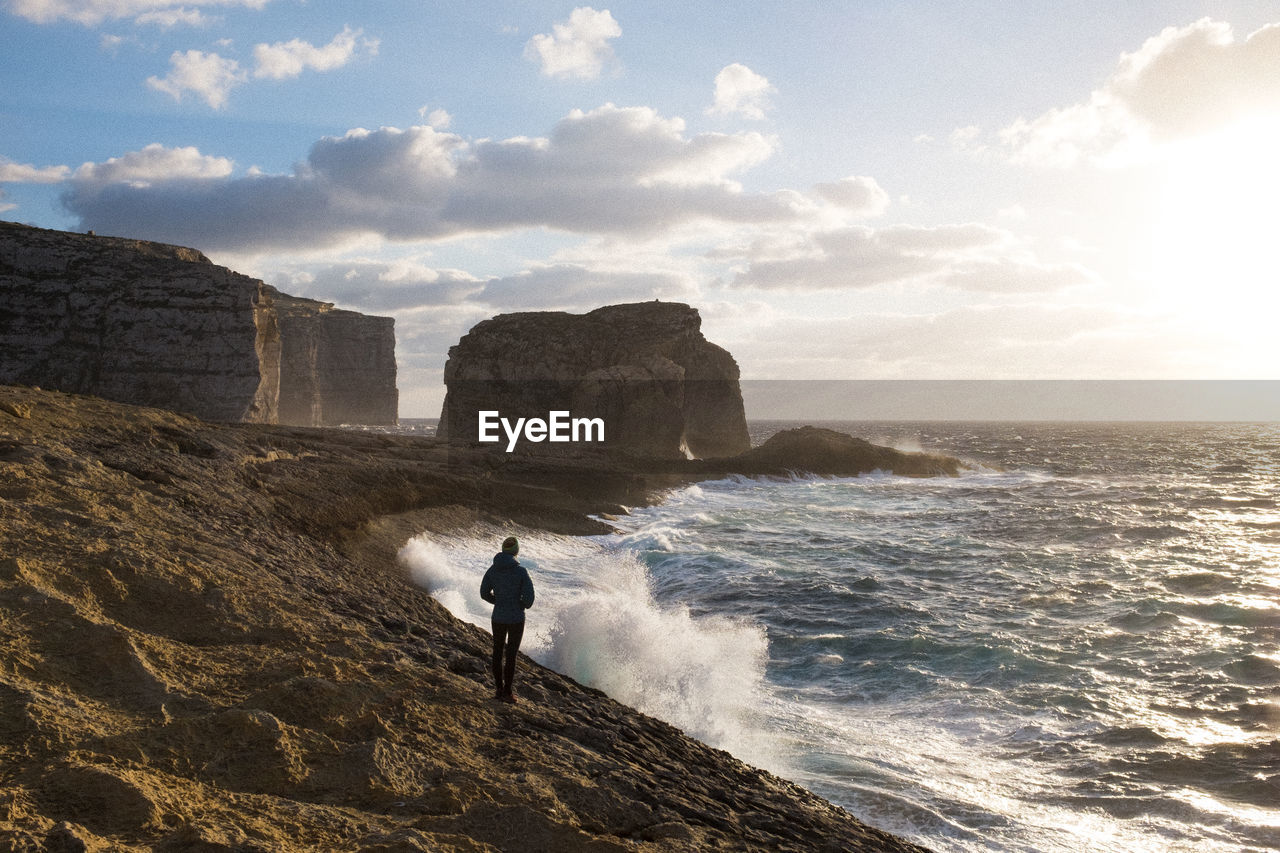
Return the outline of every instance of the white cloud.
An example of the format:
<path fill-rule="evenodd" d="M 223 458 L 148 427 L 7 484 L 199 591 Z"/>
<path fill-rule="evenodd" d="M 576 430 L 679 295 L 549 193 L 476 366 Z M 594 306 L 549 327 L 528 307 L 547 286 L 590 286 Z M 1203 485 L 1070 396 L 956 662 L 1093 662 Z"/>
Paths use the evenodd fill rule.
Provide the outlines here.
<path fill-rule="evenodd" d="M 175 181 L 147 186 L 74 182 L 63 203 L 89 228 L 214 249 L 323 248 L 370 234 L 393 240 L 426 240 L 468 233 L 495 233 L 540 227 L 587 234 L 652 234 L 693 222 L 770 223 L 793 221 L 805 214 L 794 193 L 746 193 L 730 176 L 772 153 L 774 143 L 759 134 L 702 134 L 688 138 L 679 119 L 665 119 L 651 109 L 606 106 L 590 112 L 575 111 L 556 125 L 549 137 L 470 141 L 429 127 L 362 129 L 320 140 L 293 174 L 245 176 L 205 182 Z"/>
<path fill-rule="evenodd" d="M 302 267 L 290 271 L 288 293 L 336 303 L 340 307 L 375 314 L 396 313 L 463 303 L 482 289 L 484 282 L 461 270 L 433 268 L 415 260 L 381 261 L 370 258 Z"/>
<path fill-rule="evenodd" d="M 855 226 L 802 235 L 791 242 L 776 241 L 752 247 L 747 267 L 732 280 L 735 287 L 798 291 L 866 289 L 879 286 L 908 284 L 941 286 L 972 292 L 1044 292 L 1095 282 L 1095 276 L 1078 265 L 1043 263 L 1009 231 L 977 223 L 926 227 L 898 225 L 877 229 Z"/>
<path fill-rule="evenodd" d="M 287 79 L 299 76 L 304 70 L 329 71 L 345 66 L 361 49 L 375 55 L 379 44 L 377 39 L 361 38 L 362 31 L 347 27 L 327 45 L 319 48 L 299 39 L 271 44 L 260 43 L 254 47 L 255 67 L 252 77 L 258 79 Z M 197 50 L 175 51 L 170 58 L 170 72 L 163 78 L 153 76 L 147 79 L 148 87 L 169 94 L 180 102 L 186 93 L 192 93 L 206 101 L 212 109 L 220 109 L 226 105 L 231 90 L 248 82 L 251 76 L 237 60 Z"/>
<path fill-rule="evenodd" d="M 610 40 L 621 36 L 622 30 L 608 10 L 598 11 L 589 7 L 580 7 L 573 10 L 567 22 L 554 24 L 552 34 L 537 34 L 526 44 L 525 58 L 539 62 L 543 74 L 552 77 L 568 77 L 593 80 L 599 76 L 605 63 L 613 60 L 614 56 Z"/>
<path fill-rule="evenodd" d="M 453 118 L 447 111 L 441 108 L 431 109 L 429 105 L 425 105 L 418 110 L 419 117 L 425 120 L 426 124 L 436 130 L 441 131 L 447 130 L 452 124 Z"/>
<path fill-rule="evenodd" d="M 789 190 L 747 193 L 733 178 L 772 154 L 774 142 L 757 133 L 687 135 L 684 123 L 646 108 L 606 106 L 590 112 L 572 111 L 546 137 L 472 140 L 430 127 L 359 129 L 319 140 L 290 175 L 233 174 L 233 163 L 195 150 L 152 147 L 76 171 L 62 199 L 81 227 L 251 257 L 275 250 L 317 253 L 367 240 L 369 245 L 546 230 L 597 238 L 496 279 L 411 264 L 395 272 L 365 264 L 347 265 L 341 282 L 332 269 L 310 270 L 328 289 L 365 310 L 398 310 L 465 299 L 497 306 L 585 308 L 613 300 L 689 297 L 720 275 L 735 289 L 803 291 L 856 290 L 880 286 L 943 287 L 971 293 L 1041 293 L 1094 281 L 1081 267 L 1046 262 L 1012 232 L 981 224 L 869 228 L 852 222 L 885 211 L 889 197 L 872 178 L 859 175 L 817 185 L 806 195 Z"/>
<path fill-rule="evenodd" d="M 160 9 L 140 14 L 135 19 L 135 24 L 159 26 L 163 29 L 170 29 L 179 25 L 195 27 L 201 27 L 206 25 L 211 21 L 198 9 L 190 9 L 183 7 Z"/>
<path fill-rule="evenodd" d="M 192 15 L 192 7 L 209 7 L 238 6 L 256 9 L 264 7 L 269 0 L 10 0 L 9 7 L 13 14 L 31 22 L 45 24 L 65 20 L 88 26 L 97 25 L 106 20 L 160 16 L 140 23 L 153 23 L 170 19 L 164 16 L 176 15 L 175 22 L 184 22 L 183 18 Z"/>
<path fill-rule="evenodd" d="M 513 274 L 482 279 L 462 270 L 437 268 L 413 257 L 390 260 L 365 257 L 310 263 L 290 261 L 261 273 L 287 293 L 334 303 L 341 307 L 369 313 L 407 316 L 415 312 L 467 306 L 474 310 L 489 305 L 489 314 L 518 310 L 588 310 L 607 304 L 656 299 L 689 301 L 697 297 L 698 289 L 692 275 L 671 269 L 628 269 L 619 264 L 567 262 L 534 263 Z"/>
<path fill-rule="evenodd" d="M 61 182 L 71 175 L 71 169 L 64 165 L 41 167 L 25 164 L 16 163 L 4 157 L 0 157 L 0 183 L 20 183 L 51 184 Z"/>
<path fill-rule="evenodd" d="M 478 300 L 493 306 L 495 311 L 530 310 L 589 310 L 608 304 L 656 299 L 687 301 L 698 292 L 691 278 L 670 272 L 642 270 L 611 270 L 564 263 L 558 264 L 539 264 L 513 275 L 489 280 L 478 295 Z"/>
<path fill-rule="evenodd" d="M 53 184 L 64 182 L 71 174 L 71 169 L 64 165 L 38 167 L 28 164 L 19 164 L 0 155 L 0 184 L 10 183 Z M 0 214 L 15 210 L 19 205 L 4 200 L 7 196 L 5 190 L 0 186 Z"/>
<path fill-rule="evenodd" d="M 189 92 L 203 99 L 214 109 L 220 109 L 225 105 L 231 89 L 246 82 L 249 77 L 236 60 L 225 58 L 215 53 L 207 54 L 198 50 L 189 50 L 185 52 L 175 51 L 170 58 L 170 72 L 163 78 L 152 76 L 147 79 L 147 85 L 153 89 L 169 94 L 179 101 Z"/>
<path fill-rule="evenodd" d="M 1148 132 L 1119 101 L 1107 92 L 1094 92 L 1087 102 L 1064 108 L 1053 109 L 1033 120 L 1019 119 L 999 132 L 999 140 L 1012 161 L 1017 164 L 1068 168 L 1086 160 L 1100 165 L 1123 164 L 1147 147 Z"/>
<path fill-rule="evenodd" d="M 1229 25 L 1205 18 L 1185 28 L 1167 28 L 1158 36 L 1148 40 L 1138 52 L 1122 58 L 1119 69 L 1107 86 L 1139 118 L 1147 122 L 1159 138 L 1192 135 L 1231 122 L 1240 115 L 1273 110 L 1280 106 L 1280 25 L 1274 24 L 1257 30 L 1242 41 L 1236 41 Z"/>
<path fill-rule="evenodd" d="M 304 70 L 327 71 L 342 67 L 350 61 L 361 48 L 369 54 L 376 54 L 379 44 L 378 39 L 362 38 L 362 31 L 346 27 L 327 45 L 318 47 L 299 39 L 271 44 L 257 44 L 254 49 L 255 67 L 254 78 L 285 79 L 299 77 Z"/>
<path fill-rule="evenodd" d="M 1045 263 L 1028 254 L 1014 254 L 991 258 L 969 258 L 959 260 L 937 279 L 940 284 L 959 290 L 980 293 L 1047 293 L 1094 283 L 1098 280 L 1096 275 L 1079 264 Z"/>
<path fill-rule="evenodd" d="M 776 90 L 766 78 L 756 73 L 745 65 L 734 63 L 723 68 L 715 78 L 714 105 L 706 110 L 710 114 L 738 114 L 753 119 L 763 119 L 767 110 L 771 108 L 770 97 Z"/>
<path fill-rule="evenodd" d="M 1062 167 L 1086 161 L 1107 165 L 1128 162 L 1143 155 L 1151 145 L 1210 133 L 1246 118 L 1276 111 L 1280 105 L 1280 23 L 1264 27 L 1238 41 L 1229 25 L 1206 18 L 1184 27 L 1170 27 L 1146 41 L 1138 51 L 1122 55 L 1113 74 L 1082 102 L 1050 110 L 1033 119 L 1019 119 L 999 132 L 1000 140 L 1015 162 Z"/>
<path fill-rule="evenodd" d="M 152 143 L 142 149 L 98 164 L 86 163 L 74 172 L 74 180 L 81 188 L 92 186 L 102 187 L 118 183 L 140 189 L 171 182 L 208 181 L 228 177 L 235 167 L 229 159 L 203 155 L 194 147 L 168 148 L 158 143 Z"/>
<path fill-rule="evenodd" d="M 813 193 L 824 200 L 859 216 L 872 217 L 882 214 L 887 208 L 890 202 L 889 196 L 872 177 L 852 176 L 835 182 L 818 184 L 813 187 Z"/>

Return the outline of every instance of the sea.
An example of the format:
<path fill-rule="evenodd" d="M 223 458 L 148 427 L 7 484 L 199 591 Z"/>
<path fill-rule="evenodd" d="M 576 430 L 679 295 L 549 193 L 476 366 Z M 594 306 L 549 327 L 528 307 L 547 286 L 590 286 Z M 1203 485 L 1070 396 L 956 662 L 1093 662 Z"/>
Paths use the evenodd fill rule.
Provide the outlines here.
<path fill-rule="evenodd" d="M 1218 423 L 878 422 L 821 423 L 886 446 L 956 455 L 970 467 L 958 478 L 911 479 L 878 472 L 855 478 L 730 478 L 689 485 L 611 521 L 617 534 L 569 538 L 531 530 L 486 528 L 451 537 L 418 536 L 405 544 L 400 560 L 418 582 L 457 616 L 488 629 L 489 608 L 478 596 L 479 580 L 503 536 L 515 533 L 537 589 L 522 648 L 536 660 L 827 798 L 866 822 L 939 851 L 1259 851 L 1280 849 L 1280 424 Z M 793 423 L 756 421 L 750 427 L 756 443 Z"/>

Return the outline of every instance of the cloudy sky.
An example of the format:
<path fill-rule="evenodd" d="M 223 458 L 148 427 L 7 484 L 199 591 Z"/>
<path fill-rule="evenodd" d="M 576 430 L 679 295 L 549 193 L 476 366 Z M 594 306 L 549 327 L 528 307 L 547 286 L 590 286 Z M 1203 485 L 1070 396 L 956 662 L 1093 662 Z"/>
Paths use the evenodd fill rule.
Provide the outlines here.
<path fill-rule="evenodd" d="M 1280 172 L 1280 2 L 961 2 L 615 3 L 587 6 L 543 2 L 455 3 L 394 0 L 365 4 L 304 0 L 0 0 L 0 217 L 31 224 L 180 243 L 289 292 L 396 318 L 402 417 L 437 415 L 446 350 L 475 322 L 499 312 L 534 309 L 584 311 L 607 303 L 664 298 L 698 306 L 706 335 L 735 354 L 746 379 L 1280 379 L 1277 213 Z"/>

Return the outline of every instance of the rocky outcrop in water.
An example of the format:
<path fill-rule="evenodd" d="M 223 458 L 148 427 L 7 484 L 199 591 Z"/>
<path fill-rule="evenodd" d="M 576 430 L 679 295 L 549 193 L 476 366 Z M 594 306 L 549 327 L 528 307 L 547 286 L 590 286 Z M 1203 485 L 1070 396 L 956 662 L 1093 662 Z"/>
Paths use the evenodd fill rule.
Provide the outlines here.
<path fill-rule="evenodd" d="M 900 476 L 917 477 L 958 476 L 965 465 L 957 458 L 940 454 L 920 452 L 905 452 L 882 446 L 833 430 L 811 426 L 780 431 L 761 445 L 731 459 L 710 461 L 703 466 L 705 470 L 745 476 L 784 476 L 788 475 L 857 476 L 879 470 Z"/>
<path fill-rule="evenodd" d="M 441 433 L 456 443 L 475 442 L 479 435 L 478 411 L 494 411 L 513 422 L 519 417 L 546 419 L 550 411 L 566 411 L 576 418 L 599 419 L 604 423 L 605 450 L 639 456 L 662 457 L 724 457 L 743 452 L 750 446 L 739 382 L 739 368 L 730 354 L 702 337 L 699 313 L 686 304 L 655 302 L 607 306 L 579 316 L 562 312 L 527 312 L 501 315 L 477 324 L 450 350 L 445 369 L 447 392 L 441 418 Z M 522 442 L 522 450 L 554 451 L 552 443 Z"/>
<path fill-rule="evenodd" d="M 0 224 L 0 382 L 38 386 L 188 413 L 210 420 L 313 425 L 396 422 L 396 403 L 393 319 L 334 310 L 332 305 L 285 296 L 261 281 L 213 264 L 197 250 L 149 242 L 46 230 L 10 223 Z"/>

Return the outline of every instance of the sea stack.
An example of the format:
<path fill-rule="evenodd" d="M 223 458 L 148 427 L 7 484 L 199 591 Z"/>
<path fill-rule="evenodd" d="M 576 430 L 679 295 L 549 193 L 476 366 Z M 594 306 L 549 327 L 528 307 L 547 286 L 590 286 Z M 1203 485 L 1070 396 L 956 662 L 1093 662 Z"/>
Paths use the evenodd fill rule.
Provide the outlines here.
<path fill-rule="evenodd" d="M 0 382 L 94 395 L 120 402 L 158 407 L 211 420 L 322 426 L 344 423 L 388 424 L 397 421 L 393 319 L 337 310 L 331 304 L 287 296 L 261 281 L 214 264 L 196 249 L 143 241 L 61 232 L 0 221 Z"/>
<path fill-rule="evenodd" d="M 454 443 L 477 443 L 481 430 L 480 412 L 495 412 L 512 424 L 520 418 L 547 419 L 552 412 L 565 412 L 569 418 L 598 420 L 604 424 L 603 449 L 611 453 L 664 458 L 733 456 L 750 448 L 736 362 L 728 352 L 704 339 L 697 310 L 685 304 L 655 301 L 603 307 L 582 315 L 559 312 L 528 312 L 503 314 L 477 324 L 450 350 L 444 373 L 447 390 L 441 418 L 441 433 Z M 547 441 L 520 442 L 519 451 L 547 452 L 566 447 Z M 498 441 L 497 448 L 505 450 L 510 442 Z M 567 445 L 581 449 L 585 442 Z"/>

